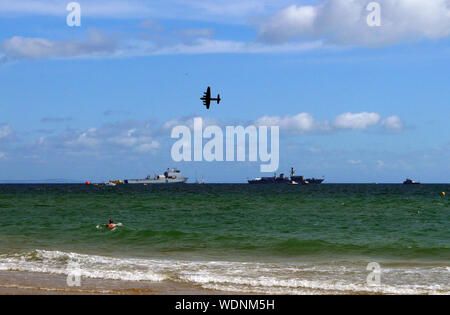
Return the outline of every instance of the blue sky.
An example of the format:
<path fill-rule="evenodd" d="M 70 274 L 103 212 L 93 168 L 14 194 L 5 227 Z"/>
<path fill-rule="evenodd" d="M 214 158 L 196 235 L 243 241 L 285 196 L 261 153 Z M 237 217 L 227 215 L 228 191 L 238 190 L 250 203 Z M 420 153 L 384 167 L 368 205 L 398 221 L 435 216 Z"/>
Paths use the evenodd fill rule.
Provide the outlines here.
<path fill-rule="evenodd" d="M 195 116 L 220 126 L 257 124 L 264 120 L 280 126 L 280 172 L 288 172 L 293 165 L 299 174 L 316 177 L 325 175 L 327 182 L 402 182 L 407 176 L 425 182 L 449 182 L 450 176 L 450 91 L 450 0 L 380 0 L 381 27 L 369 27 L 366 22 L 368 1 L 358 0 L 287 1 L 255 0 L 167 1 L 81 1 L 81 27 L 69 27 L 66 23 L 68 1 L 0 0 L 0 180 L 33 180 L 59 178 L 80 181 L 102 181 L 115 178 L 136 178 L 160 172 L 168 167 L 178 167 L 193 180 L 202 176 L 209 182 L 243 182 L 248 177 L 261 176 L 259 163 L 217 162 L 173 162 L 170 155 L 172 143 L 167 123 L 189 124 Z M 202 106 L 199 97 L 209 84 L 224 100 L 209 111 Z"/>

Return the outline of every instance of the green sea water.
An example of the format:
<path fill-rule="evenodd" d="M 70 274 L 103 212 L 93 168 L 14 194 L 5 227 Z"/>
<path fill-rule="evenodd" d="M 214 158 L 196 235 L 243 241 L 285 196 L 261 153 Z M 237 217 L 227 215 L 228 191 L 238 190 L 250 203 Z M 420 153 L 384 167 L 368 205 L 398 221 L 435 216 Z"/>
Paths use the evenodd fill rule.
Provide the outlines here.
<path fill-rule="evenodd" d="M 69 262 L 76 261 L 88 276 L 129 280 L 180 281 L 213 289 L 262 293 L 307 293 L 313 290 L 337 292 L 344 291 L 400 293 L 450 293 L 449 278 L 450 254 L 450 205 L 448 197 L 441 196 L 441 191 L 449 192 L 450 185 L 337 185 L 329 184 L 302 186 L 280 185 L 201 185 L 190 184 L 150 186 L 121 185 L 114 187 L 83 185 L 0 185 L 0 270 L 64 273 Z M 368 262 L 378 262 L 386 276 L 381 286 L 375 288 L 365 285 Z M 104 227 L 110 218 L 121 225 L 113 230 L 108 230 Z"/>

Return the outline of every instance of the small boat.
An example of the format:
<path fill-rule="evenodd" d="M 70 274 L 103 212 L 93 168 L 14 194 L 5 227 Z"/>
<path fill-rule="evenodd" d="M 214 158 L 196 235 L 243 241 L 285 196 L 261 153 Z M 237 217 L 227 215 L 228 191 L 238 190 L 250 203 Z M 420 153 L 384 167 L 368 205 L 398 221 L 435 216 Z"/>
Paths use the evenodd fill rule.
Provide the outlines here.
<path fill-rule="evenodd" d="M 110 180 L 110 181 L 105 183 L 106 186 L 114 186 L 123 184 L 123 181 L 119 179 L 120 180 Z"/>
<path fill-rule="evenodd" d="M 421 182 L 417 182 L 408 178 L 402 183 L 405 185 L 421 184 L 419 183 Z"/>

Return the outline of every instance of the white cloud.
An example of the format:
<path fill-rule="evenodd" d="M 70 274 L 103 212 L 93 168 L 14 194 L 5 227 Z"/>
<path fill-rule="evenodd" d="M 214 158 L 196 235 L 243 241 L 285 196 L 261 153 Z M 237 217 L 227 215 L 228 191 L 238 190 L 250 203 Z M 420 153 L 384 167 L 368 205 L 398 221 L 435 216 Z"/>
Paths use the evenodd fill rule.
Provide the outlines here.
<path fill-rule="evenodd" d="M 381 116 L 377 113 L 362 112 L 360 113 L 351 113 L 347 112 L 337 116 L 335 119 L 331 120 L 316 121 L 310 113 L 301 113 L 291 116 L 262 116 L 255 121 L 255 125 L 260 126 L 264 125 L 269 126 L 279 126 L 281 130 L 304 133 L 308 132 L 327 133 L 343 130 L 364 130 L 374 126 L 380 126 L 390 130 L 401 131 L 401 119 L 397 116 L 391 116 L 382 121 L 381 120 Z"/>
<path fill-rule="evenodd" d="M 272 116 L 266 115 L 258 118 L 252 123 L 256 126 L 277 126 L 282 130 L 291 132 L 308 133 L 326 133 L 335 132 L 341 130 L 364 130 L 376 126 L 382 126 L 380 123 L 381 119 L 379 113 L 370 113 L 366 112 L 356 113 L 344 113 L 331 120 L 317 120 L 309 113 L 304 112 L 293 115 L 277 116 Z M 160 133 L 166 133 L 176 126 L 181 125 L 187 126 L 193 130 L 194 116 L 176 118 L 168 121 L 163 124 Z M 225 126 L 228 123 L 209 117 L 201 117 L 203 122 L 203 127 L 211 125 Z M 385 120 L 390 121 L 392 117 L 399 117 L 397 116 L 391 116 Z M 236 122 L 232 122 L 234 125 Z"/>
<path fill-rule="evenodd" d="M 109 18 L 130 18 L 134 19 L 151 18 L 179 18 L 191 20 L 214 21 L 223 21 L 235 23 L 245 23 L 249 17 L 258 14 L 265 14 L 273 10 L 279 9 L 289 1 L 287 0 L 173 0 L 129 0 L 125 1 L 119 0 L 93 0 L 85 1 L 81 0 L 80 3 L 82 11 L 82 16 Z M 0 15 L 16 14 L 39 15 L 51 15 L 62 16 L 67 15 L 66 6 L 70 1 L 64 2 L 60 0 L 0 0 Z"/>
<path fill-rule="evenodd" d="M 88 1 L 80 1 L 82 16 L 109 17 L 117 17 L 115 18 L 129 17 L 138 18 L 152 13 L 151 7 L 142 1 L 130 0 L 126 1 L 112 0 L 92 0 Z M 50 0 L 41 0 L 37 1 L 33 0 L 2 0 L 0 3 L 0 12 L 4 15 L 8 13 L 19 14 L 46 15 L 53 15 L 62 16 L 67 15 L 66 5 L 72 1 Z"/>
<path fill-rule="evenodd" d="M 131 18 L 143 20 L 142 24 L 160 32 L 164 29 L 153 21 L 163 18 L 206 21 L 218 23 L 236 23 L 255 24 L 259 30 L 259 37 L 270 42 L 271 46 L 253 42 L 223 41 L 198 42 L 193 45 L 180 44 L 169 47 L 165 46 L 156 53 L 178 53 L 251 52 L 256 53 L 301 51 L 305 49 L 293 44 L 280 46 L 279 43 L 297 39 L 314 43 L 323 43 L 318 48 L 332 44 L 359 44 L 372 46 L 394 43 L 405 40 L 434 39 L 444 38 L 450 36 L 450 0 L 378 0 L 381 6 L 381 27 L 369 27 L 366 20 L 369 12 L 365 9 L 370 0 L 324 0 L 310 1 L 305 5 L 292 5 L 292 1 L 286 0 L 154 0 L 150 1 L 138 0 L 123 1 L 115 0 L 92 0 L 81 1 L 82 17 Z M 59 0 L 0 0 L 0 16 L 15 16 L 19 14 L 34 14 L 67 16 L 66 5 Z M 43 39 L 29 40 L 28 45 L 35 47 L 32 51 L 36 54 L 47 54 L 48 49 L 65 51 L 64 56 L 68 54 L 67 50 L 83 50 L 74 43 L 69 47 L 64 43 L 57 43 Z M 182 30 L 177 34 L 189 37 L 212 37 L 212 30 L 205 28 Z M 103 49 L 94 52 L 102 53 Z"/>
<path fill-rule="evenodd" d="M 173 44 L 161 44 L 156 42 L 145 40 L 128 39 L 120 44 L 98 32 L 92 32 L 89 38 L 86 42 L 64 41 L 56 41 L 40 38 L 27 38 L 19 36 L 15 36 L 0 43 L 0 49 L 3 54 L 0 59 L 4 62 L 20 59 L 42 59 L 53 58 L 58 59 L 65 58 L 69 59 L 78 58 L 97 58 L 101 57 L 116 58 L 120 58 L 165 55 L 190 54 L 240 53 L 245 54 L 274 53 L 287 53 L 308 51 L 325 47 L 322 42 L 318 41 L 297 43 L 284 43 L 276 45 L 270 45 L 257 42 L 218 40 L 200 37 L 188 42 L 181 42 Z"/>
<path fill-rule="evenodd" d="M 152 141 L 149 143 L 140 144 L 136 149 L 137 152 L 144 153 L 149 153 L 153 152 L 160 147 L 160 146 L 159 142 L 155 141 Z"/>
<path fill-rule="evenodd" d="M 312 114 L 303 112 L 294 115 L 276 116 L 265 115 L 258 118 L 252 123 L 256 126 L 277 126 L 282 130 L 294 133 L 313 133 L 326 134 L 339 131 L 352 130 L 365 130 L 374 127 L 382 127 L 387 128 L 382 124 L 386 121 L 391 121 L 393 117 L 401 119 L 396 116 L 392 116 L 382 121 L 380 114 L 364 112 L 358 113 L 344 113 L 331 120 L 316 120 Z M 158 135 L 166 134 L 176 126 L 183 125 L 191 129 L 194 127 L 194 116 L 188 116 L 186 117 L 176 118 L 165 122 L 158 131 Z M 212 125 L 223 127 L 227 125 L 243 124 L 235 121 L 229 123 L 208 117 L 197 117 L 202 118 L 203 128 Z"/>
<path fill-rule="evenodd" d="M 5 40 L 0 43 L 0 48 L 7 59 L 18 59 L 27 58 L 31 59 L 52 58 L 69 58 L 87 56 L 97 56 L 108 55 L 115 51 L 116 47 L 115 41 L 105 36 L 101 33 L 97 31 L 91 31 L 88 38 L 85 42 L 69 41 L 53 41 L 42 38 L 31 38 L 16 36 Z"/>
<path fill-rule="evenodd" d="M 314 23 L 317 17 L 318 8 L 311 6 L 300 6 L 292 5 L 275 14 L 268 22 L 262 24 L 260 28 L 260 36 L 265 39 L 274 42 L 279 42 L 284 41 L 296 36 L 303 34 L 305 35 L 314 31 Z"/>
<path fill-rule="evenodd" d="M 203 54 L 226 53 L 247 53 L 251 54 L 266 53 L 286 53 L 308 51 L 325 47 L 321 41 L 315 41 L 299 43 L 286 43 L 274 45 L 270 45 L 257 42 L 249 42 L 226 40 L 220 40 L 204 38 L 198 38 L 197 40 L 191 43 L 183 43 L 155 48 L 154 45 L 151 45 L 147 42 L 135 42 L 135 53 L 138 55 L 159 55 L 182 54 Z M 133 53 L 132 48 L 129 52 Z M 149 50 L 144 46 L 148 46 Z"/>
<path fill-rule="evenodd" d="M 0 44 L 0 59 L 4 62 L 16 59 L 126 57 L 184 54 L 247 53 L 257 54 L 270 53 L 287 53 L 302 52 L 320 49 L 332 49 L 339 45 L 380 45 L 394 43 L 405 40 L 432 39 L 444 38 L 450 36 L 450 0 L 380 0 L 382 27 L 368 27 L 366 19 L 369 13 L 366 9 L 367 0 L 324 0 L 316 5 L 291 5 L 268 18 L 260 18 L 259 26 L 259 37 L 265 41 L 254 40 L 244 41 L 211 38 L 214 30 L 207 28 L 182 29 L 164 33 L 159 37 L 148 39 L 128 37 L 119 41 L 93 30 L 85 41 L 65 40 L 53 40 L 44 38 L 16 36 L 3 40 Z M 158 8 L 171 8 L 178 12 L 178 19 L 186 11 L 194 9 L 216 16 L 223 14 L 231 16 L 242 14 L 249 15 L 253 13 L 264 14 L 286 2 L 245 0 L 241 1 L 217 1 L 170 1 L 166 3 L 159 1 L 148 3 L 141 1 L 134 1 L 124 4 L 117 2 L 93 1 L 81 5 L 84 13 L 100 12 L 102 7 L 106 16 L 114 16 L 123 12 L 148 12 L 147 18 L 141 24 L 162 32 L 163 28 L 153 21 L 152 14 Z M 8 9 L 4 7 L 5 2 L 0 2 L 0 11 L 9 12 L 52 13 L 61 12 L 60 3 L 49 0 L 38 5 L 33 1 L 6 1 Z"/>
<path fill-rule="evenodd" d="M 381 123 L 384 128 L 390 131 L 402 131 L 403 127 L 403 123 L 400 118 L 401 117 L 395 116 L 390 116 L 382 121 L 382 123 Z"/>
<path fill-rule="evenodd" d="M 9 125 L 5 124 L 1 125 L 0 126 L 0 140 L 5 140 L 10 139 L 13 135 L 13 133 L 12 129 Z"/>
<path fill-rule="evenodd" d="M 385 165 L 384 161 L 380 160 L 378 160 L 376 161 L 377 167 L 378 168 L 383 168 Z"/>
<path fill-rule="evenodd" d="M 100 144 L 100 140 L 97 137 L 96 128 L 91 128 L 87 130 L 79 133 L 75 133 L 73 138 L 67 140 L 63 142 L 64 146 L 78 148 L 92 148 L 96 147 Z M 42 144 L 45 138 L 41 137 L 40 141 Z"/>
<path fill-rule="evenodd" d="M 255 125 L 260 126 L 279 126 L 281 130 L 296 131 L 310 131 L 314 129 L 315 125 L 314 119 L 311 114 L 305 113 L 300 113 L 293 116 L 286 116 L 282 117 L 276 116 L 264 116 L 256 120 Z"/>
<path fill-rule="evenodd" d="M 91 128 L 83 130 L 66 130 L 63 134 L 47 137 L 41 137 L 34 145 L 41 149 L 56 150 L 63 152 L 77 152 L 77 154 L 86 153 L 100 153 L 104 152 L 111 153 L 129 152 L 132 151 L 140 153 L 145 153 L 152 152 L 159 148 L 160 144 L 153 136 L 155 132 L 152 124 L 148 122 L 136 121 L 126 121 L 124 122 L 104 125 L 98 128 Z"/>
<path fill-rule="evenodd" d="M 348 129 L 357 130 L 366 129 L 366 128 L 377 124 L 380 120 L 380 115 L 376 113 L 361 112 L 363 113 L 345 113 L 338 116 L 334 121 L 334 126 L 339 129 Z"/>
<path fill-rule="evenodd" d="M 444 38 L 450 36 L 450 0 L 377 0 L 381 7 L 381 27 L 370 27 L 367 23 L 367 17 L 370 13 L 367 9 L 368 0 L 325 0 L 319 4 L 312 6 L 292 5 L 282 10 L 260 24 L 259 34 L 262 39 L 272 42 L 281 42 L 293 39 L 308 39 L 315 38 L 324 39 L 332 43 L 366 45 L 371 46 L 389 44 L 405 40 L 432 39 Z"/>
<path fill-rule="evenodd" d="M 158 124 L 153 121 L 141 121 L 131 120 L 115 123 L 111 123 L 96 127 L 78 130 L 74 129 L 67 129 L 61 133 L 51 133 L 40 137 L 23 148 L 28 152 L 32 151 L 38 154 L 47 153 L 55 156 L 61 154 L 83 156 L 118 156 L 132 152 L 138 154 L 157 153 L 170 136 L 171 129 L 178 125 L 184 125 L 193 130 L 194 116 L 188 116 L 174 119 Z M 386 121 L 395 121 L 392 116 L 381 121 L 377 113 L 347 113 L 340 115 L 335 119 L 318 121 L 309 113 L 301 113 L 293 115 L 279 116 L 262 116 L 254 121 L 255 126 L 268 126 L 277 125 L 282 130 L 288 131 L 291 135 L 316 133 L 327 134 L 344 130 L 363 130 L 375 126 L 382 127 Z M 201 117 L 203 122 L 203 129 L 207 126 L 215 125 L 223 128 L 228 125 L 250 125 L 252 122 L 239 122 L 233 121 L 227 122 L 208 117 Z M 10 125 L 0 125 L 0 141 L 8 141 L 14 134 Z M 358 160 L 347 160 L 347 162 L 354 165 L 362 163 Z M 310 152 L 320 152 L 318 148 L 310 148 Z"/>

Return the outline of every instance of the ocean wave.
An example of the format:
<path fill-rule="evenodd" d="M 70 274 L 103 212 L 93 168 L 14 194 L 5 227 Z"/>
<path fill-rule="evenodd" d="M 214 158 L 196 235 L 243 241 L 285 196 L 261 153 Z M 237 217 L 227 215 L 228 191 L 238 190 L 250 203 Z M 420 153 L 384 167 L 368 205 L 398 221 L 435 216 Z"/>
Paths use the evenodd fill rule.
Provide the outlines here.
<path fill-rule="evenodd" d="M 315 255 L 320 257 L 327 256 L 357 256 L 421 259 L 428 259 L 446 261 L 450 258 L 450 247 L 446 244 L 436 244 L 422 243 L 412 240 L 394 241 L 366 239 L 358 239 L 324 236 L 323 238 L 307 239 L 303 237 L 292 237 L 288 238 L 284 235 L 248 235 L 242 232 L 224 231 L 205 231 L 198 229 L 187 230 L 169 229 L 136 229 L 125 225 L 109 234 L 106 239 L 104 234 L 98 230 L 105 230 L 102 225 L 97 225 L 96 233 L 83 230 L 83 237 L 93 237 L 97 240 L 114 241 L 125 246 L 145 247 L 152 246 L 157 250 L 172 251 L 180 251 L 195 250 L 199 248 L 214 251 L 222 251 L 247 252 L 251 255 L 264 255 L 269 254 L 274 257 L 298 257 Z"/>
<path fill-rule="evenodd" d="M 448 266 L 394 264 L 382 269 L 381 285 L 373 286 L 367 285 L 366 278 L 369 273 L 366 269 L 367 261 L 340 261 L 317 263 L 312 262 L 292 263 L 269 263 L 247 262 L 166 260 L 159 259 L 122 258 L 57 251 L 36 250 L 31 252 L 0 255 L 0 271 L 20 271 L 68 275 L 77 272 L 81 277 L 129 281 L 147 281 L 151 282 L 172 281 L 195 285 L 206 289 L 246 293 L 275 294 L 368 293 L 397 294 L 450 294 Z"/>
<path fill-rule="evenodd" d="M 87 255 L 57 251 L 36 250 L 25 254 L 5 255 L 0 255 L 0 270 L 9 271 L 18 271 L 37 272 L 55 274 L 69 274 L 76 272 L 83 277 L 105 279 L 131 281 L 161 281 L 166 278 L 164 275 L 155 273 L 146 266 L 143 262 L 131 260 L 92 255 Z"/>
<path fill-rule="evenodd" d="M 273 253 L 278 253 L 284 255 L 291 256 L 331 254 L 338 255 L 345 253 L 346 256 L 356 256 L 360 255 L 371 256 L 392 257 L 415 258 L 427 258 L 427 257 L 447 259 L 450 252 L 450 247 L 426 247 L 408 243 L 401 244 L 393 242 L 391 243 L 355 243 L 350 240 L 347 242 L 334 242 L 317 239 L 309 240 L 290 238 L 291 239 L 274 242 L 267 248 Z"/>

